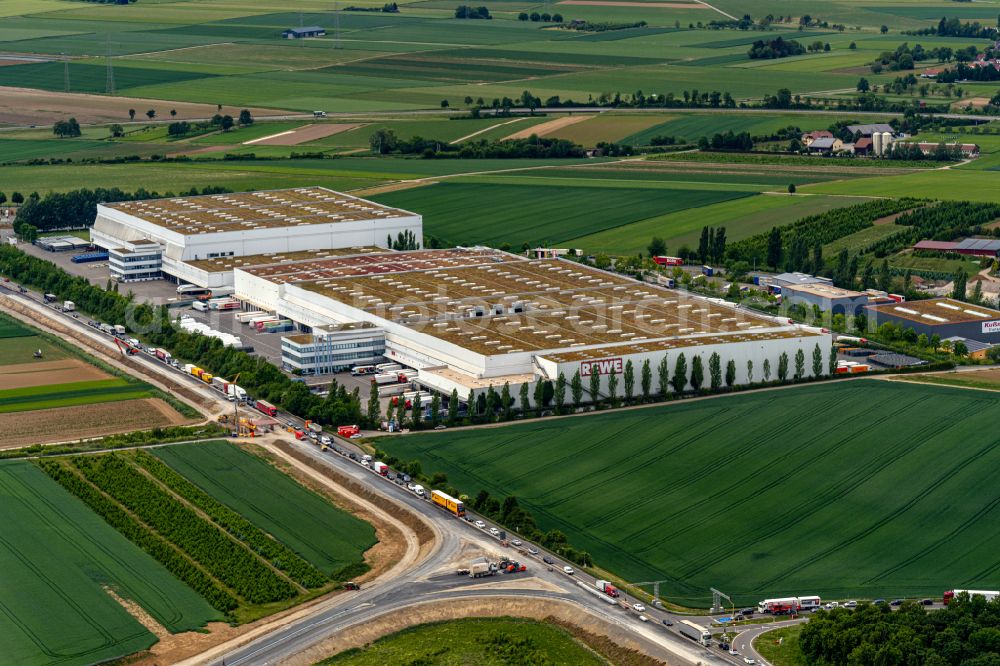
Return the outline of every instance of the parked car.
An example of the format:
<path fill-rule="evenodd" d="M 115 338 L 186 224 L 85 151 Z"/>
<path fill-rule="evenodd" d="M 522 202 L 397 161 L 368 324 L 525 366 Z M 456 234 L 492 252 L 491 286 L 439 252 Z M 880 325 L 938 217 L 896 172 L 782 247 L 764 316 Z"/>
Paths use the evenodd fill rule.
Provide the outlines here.
<path fill-rule="evenodd" d="M 522 545 L 522 541 L 518 539 L 515 539 L 511 541 L 511 544 L 515 546 L 520 546 Z"/>
<path fill-rule="evenodd" d="M 933 605 L 934 602 L 933 599 L 926 598 L 921 601 L 922 606 L 923 605 L 928 606 Z"/>
<path fill-rule="evenodd" d="M 642 622 L 648 622 L 648 617 L 644 615 L 640 614 L 638 617 L 638 619 Z"/>
<path fill-rule="evenodd" d="M 500 531 L 496 528 L 492 526 L 489 530 L 490 534 L 494 536 L 498 536 L 500 535 Z"/>
<path fill-rule="evenodd" d="M 547 556 L 543 556 L 543 562 L 550 565 L 555 564 L 555 561 L 551 558 Z"/>
<path fill-rule="evenodd" d="M 890 606 L 898 606 L 902 605 L 903 601 L 902 599 L 894 599 L 894 600 L 890 602 Z"/>
<path fill-rule="evenodd" d="M 440 424 L 436 426 L 433 428 L 436 430 L 442 430 L 447 428 L 447 426 L 443 424 Z"/>
<path fill-rule="evenodd" d="M 719 649 L 724 651 L 728 651 L 730 648 L 730 644 L 726 642 L 720 642 L 718 645 Z"/>
<path fill-rule="evenodd" d="M 663 619 L 662 622 L 664 626 L 669 626 L 667 627 L 673 626 L 673 622 L 671 620 L 667 619 Z"/>
<path fill-rule="evenodd" d="M 844 603 L 842 607 L 849 608 L 856 608 L 858 604 L 856 600 L 851 600 Z"/>
<path fill-rule="evenodd" d="M 734 648 L 731 647 L 729 651 L 729 654 L 733 656 L 739 656 L 739 652 Z"/>
<path fill-rule="evenodd" d="M 486 525 L 484 521 L 480 520 L 476 520 L 474 524 L 477 528 L 484 529 Z"/>
<path fill-rule="evenodd" d="M 574 575 L 574 571 L 572 567 L 568 566 L 564 566 L 563 569 L 564 573 L 568 574 L 569 575 Z"/>
<path fill-rule="evenodd" d="M 886 600 L 881 598 L 873 601 L 873 605 L 882 605 L 886 603 Z"/>
<path fill-rule="evenodd" d="M 748 657 L 744 657 L 744 663 L 751 666 L 756 664 L 756 661 L 752 658 Z"/>
<path fill-rule="evenodd" d="M 632 604 L 632 608 L 637 612 L 643 613 L 646 609 L 645 606 L 639 603 Z"/>
<path fill-rule="evenodd" d="M 527 547 L 527 552 L 532 555 L 538 555 L 539 551 L 536 549 L 532 547 Z"/>

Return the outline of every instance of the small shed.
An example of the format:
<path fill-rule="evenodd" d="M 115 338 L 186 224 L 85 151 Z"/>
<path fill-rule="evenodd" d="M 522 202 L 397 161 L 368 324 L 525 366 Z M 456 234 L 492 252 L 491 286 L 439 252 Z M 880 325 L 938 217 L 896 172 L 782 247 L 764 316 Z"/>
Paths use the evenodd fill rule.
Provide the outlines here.
<path fill-rule="evenodd" d="M 325 28 L 318 26 L 308 26 L 304 27 L 287 29 L 282 32 L 282 37 L 286 39 L 298 39 L 314 37 L 321 37 L 326 35 Z"/>

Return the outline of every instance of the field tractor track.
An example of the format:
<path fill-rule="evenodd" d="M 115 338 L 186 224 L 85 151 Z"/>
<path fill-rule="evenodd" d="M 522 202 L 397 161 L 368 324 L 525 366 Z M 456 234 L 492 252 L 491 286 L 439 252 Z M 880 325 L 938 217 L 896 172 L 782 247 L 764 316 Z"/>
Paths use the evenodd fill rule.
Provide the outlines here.
<path fill-rule="evenodd" d="M 761 542 L 809 519 L 817 512 L 825 508 L 831 503 L 841 499 L 894 463 L 916 450 L 929 436 L 914 446 L 909 442 L 903 442 L 883 451 L 861 475 L 853 477 L 849 483 L 836 485 L 832 490 L 812 495 L 807 502 L 793 506 L 773 518 L 767 530 L 756 534 L 746 531 L 726 544 L 718 546 L 706 553 L 701 553 L 695 568 L 684 571 L 685 575 L 694 576 L 739 552 L 745 543 L 752 541 Z M 773 485 L 778 485 L 797 471 L 826 457 L 833 451 L 838 450 L 851 441 L 851 435 L 847 434 L 833 446 L 786 473 Z M 896 417 L 896 412 L 892 412 L 875 421 L 874 426 Z M 928 399 L 921 396 L 903 408 L 910 409 Z M 948 421 L 943 421 L 940 428 L 948 428 Z M 734 503 L 727 508 L 731 510 L 738 504 Z M 815 556 L 808 561 L 815 561 Z M 719 515 L 721 509 L 714 514 Z"/>
<path fill-rule="evenodd" d="M 773 584 L 777 581 L 816 563 L 870 535 L 908 511 L 956 474 L 981 458 L 982 454 L 997 448 L 1000 444 L 1000 440 L 995 440 L 983 451 L 978 451 L 964 458 L 941 474 L 933 481 L 922 488 L 902 505 L 859 532 L 818 554 L 801 561 L 785 571 L 780 578 L 774 578 L 763 583 L 765 587 Z M 914 450 L 927 441 L 925 440 L 910 450 Z M 875 473 L 866 476 L 866 480 L 870 477 Z"/>
<path fill-rule="evenodd" d="M 84 549 L 79 542 L 87 542 L 109 560 L 114 562 L 123 569 L 133 573 L 138 580 L 142 580 L 142 573 L 130 565 L 92 535 L 81 529 L 50 500 L 43 495 L 37 488 L 24 486 L 25 491 L 29 492 L 36 498 L 38 503 L 46 506 L 54 513 L 64 517 L 66 524 L 74 526 L 74 537 L 64 539 L 75 550 L 86 556 L 89 554 Z M 176 628 L 183 618 L 183 614 L 168 596 L 157 590 L 161 602 L 159 606 L 143 602 L 142 606 L 162 624 L 168 628 Z M 122 581 L 115 579 L 115 585 L 128 592 L 128 597 L 137 602 L 142 601 L 142 595 Z M 171 609 L 173 614 L 169 617 L 151 610 L 158 607 Z M 45 519 L 32 507 L 31 509 L 41 521 Z"/>

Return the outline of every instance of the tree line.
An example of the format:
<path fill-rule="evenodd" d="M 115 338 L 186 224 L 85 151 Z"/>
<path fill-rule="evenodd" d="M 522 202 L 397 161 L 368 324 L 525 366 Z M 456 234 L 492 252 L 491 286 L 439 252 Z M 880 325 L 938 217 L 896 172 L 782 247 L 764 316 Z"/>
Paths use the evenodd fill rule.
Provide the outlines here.
<path fill-rule="evenodd" d="M 186 196 L 226 193 L 232 191 L 223 187 L 207 186 L 200 189 L 193 187 L 188 191 L 183 191 L 176 195 L 172 192 L 159 193 L 141 188 L 129 193 L 116 187 L 90 189 L 86 188 L 63 192 L 49 192 L 43 197 L 31 197 L 19 210 L 13 229 L 27 241 L 32 232 L 85 228 L 93 225 L 96 215 L 96 204 L 121 201 L 154 199 L 163 197 Z"/>
<path fill-rule="evenodd" d="M 407 140 L 398 137 L 392 129 L 379 129 L 370 136 L 369 144 L 373 152 L 380 154 L 419 155 L 424 158 L 495 159 L 536 158 L 577 158 L 586 157 L 586 152 L 583 147 L 569 140 L 534 136 L 523 139 L 513 139 L 494 141 L 483 139 L 475 141 L 468 141 L 455 145 L 447 141 L 428 139 L 417 136 Z"/>
<path fill-rule="evenodd" d="M 144 339 L 153 346 L 167 349 L 177 358 L 197 365 L 218 376 L 233 377 L 240 373 L 240 385 L 256 398 L 265 400 L 284 410 L 325 425 L 366 424 L 357 390 L 349 393 L 334 381 L 326 398 L 313 394 L 304 384 L 294 381 L 265 359 L 225 346 L 217 339 L 183 331 L 172 323 L 167 307 L 135 302 L 133 294 L 119 294 L 109 282 L 106 289 L 91 284 L 85 278 L 73 276 L 50 262 L 28 255 L 12 246 L 0 246 L 0 273 L 27 286 L 55 294 L 62 300 L 73 300 L 79 310 L 107 323 L 124 325 L 133 334 Z"/>
<path fill-rule="evenodd" d="M 827 666 L 846 664 L 900 666 L 907 664 L 922 664 L 926 666 L 994 666 L 1000 663 L 1000 599 L 988 602 L 981 596 L 969 597 L 967 593 L 960 593 L 944 609 L 928 611 L 915 602 L 908 601 L 895 610 L 886 604 L 861 604 L 855 610 L 839 609 L 817 612 L 803 628 L 799 644 L 806 663 Z"/>

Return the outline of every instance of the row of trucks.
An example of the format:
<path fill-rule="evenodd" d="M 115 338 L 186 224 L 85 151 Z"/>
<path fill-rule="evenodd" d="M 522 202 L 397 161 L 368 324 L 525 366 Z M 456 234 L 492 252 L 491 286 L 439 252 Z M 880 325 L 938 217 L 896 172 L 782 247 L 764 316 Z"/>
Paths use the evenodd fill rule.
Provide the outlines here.
<path fill-rule="evenodd" d="M 458 570 L 456 574 L 463 575 L 467 575 L 471 578 L 478 578 L 495 576 L 499 573 L 517 573 L 526 571 L 526 565 L 513 560 L 504 559 L 494 562 L 485 557 L 480 557 L 472 560 L 468 568 Z"/>

